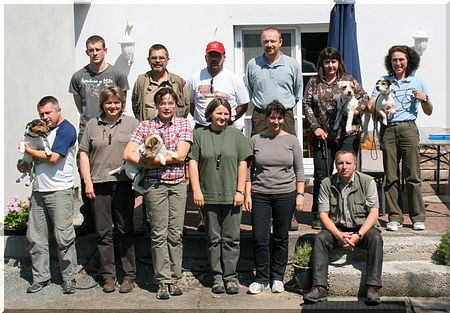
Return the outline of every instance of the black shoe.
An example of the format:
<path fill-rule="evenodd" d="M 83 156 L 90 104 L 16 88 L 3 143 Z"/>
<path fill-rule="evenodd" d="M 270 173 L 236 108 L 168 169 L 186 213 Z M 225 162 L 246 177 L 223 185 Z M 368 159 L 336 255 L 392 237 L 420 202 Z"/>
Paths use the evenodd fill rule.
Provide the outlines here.
<path fill-rule="evenodd" d="M 325 301 L 327 301 L 327 290 L 325 287 L 316 285 L 317 286 L 313 286 L 310 292 L 303 295 L 303 299 L 305 303 L 315 303 Z"/>
<path fill-rule="evenodd" d="M 160 283 L 158 287 L 158 288 L 156 296 L 157 299 L 166 300 L 170 298 L 170 297 L 168 289 L 168 285 L 164 283 Z"/>
<path fill-rule="evenodd" d="M 177 283 L 172 283 L 174 284 L 169 284 L 169 294 L 172 296 L 178 296 L 183 294 L 182 290 Z"/>
<path fill-rule="evenodd" d="M 225 293 L 225 288 L 223 284 L 216 282 L 215 282 L 212 287 L 211 291 L 216 294 L 221 294 Z"/>
<path fill-rule="evenodd" d="M 378 286 L 371 285 L 367 285 L 367 298 L 365 302 L 368 305 L 379 305 L 381 302 L 380 297 L 378 291 L 380 287 Z"/>
<path fill-rule="evenodd" d="M 231 282 L 226 283 L 226 293 L 229 294 L 238 294 L 240 290 L 240 284 L 238 282 L 234 281 L 229 281 Z"/>
<path fill-rule="evenodd" d="M 51 281 L 50 278 L 49 280 L 42 282 L 34 282 L 31 286 L 27 288 L 27 293 L 35 293 L 41 291 L 44 287 L 49 285 Z"/>
<path fill-rule="evenodd" d="M 318 219 L 313 219 L 312 223 L 312 227 L 311 225 L 312 229 L 314 229 L 321 230 L 323 227 L 321 221 Z"/>
<path fill-rule="evenodd" d="M 76 289 L 76 281 L 77 280 L 73 279 L 69 281 L 64 281 L 62 285 L 64 295 L 65 294 L 71 294 L 75 293 Z"/>

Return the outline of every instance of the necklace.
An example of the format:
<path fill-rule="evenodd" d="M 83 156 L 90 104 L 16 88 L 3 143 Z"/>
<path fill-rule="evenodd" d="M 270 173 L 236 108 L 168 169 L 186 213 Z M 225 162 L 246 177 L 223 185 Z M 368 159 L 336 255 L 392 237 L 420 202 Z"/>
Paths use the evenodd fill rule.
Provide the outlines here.
<path fill-rule="evenodd" d="M 112 144 L 112 140 L 116 132 L 119 127 L 120 121 L 120 119 L 111 124 L 107 123 L 103 125 L 103 136 L 105 136 L 106 135 L 108 143 L 108 145 L 110 145 Z M 114 131 L 112 131 L 114 132 L 108 131 L 114 128 Z"/>
<path fill-rule="evenodd" d="M 216 162 L 216 170 L 219 170 L 220 168 L 221 156 L 224 142 L 226 138 L 227 133 L 226 131 L 226 127 L 224 130 L 217 134 L 217 132 L 212 129 L 210 125 L 210 134 L 213 147 L 214 154 L 214 158 Z M 220 145 L 219 154 L 216 153 L 216 149 L 214 141 L 213 133 L 215 133 L 219 136 L 222 137 L 222 140 Z"/>

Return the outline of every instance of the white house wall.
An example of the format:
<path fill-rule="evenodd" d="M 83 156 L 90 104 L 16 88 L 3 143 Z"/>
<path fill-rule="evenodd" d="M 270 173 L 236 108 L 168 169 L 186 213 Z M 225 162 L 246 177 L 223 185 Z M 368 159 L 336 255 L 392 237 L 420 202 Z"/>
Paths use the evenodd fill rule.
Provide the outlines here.
<path fill-rule="evenodd" d="M 74 40 L 73 5 L 4 5 L 4 173 L 4 204 L 13 194 L 18 194 L 23 197 L 31 192 L 31 187 L 25 187 L 23 183 L 16 184 L 15 181 L 19 174 L 16 168 L 17 161 L 21 156 L 17 149 L 19 140 L 23 137 L 26 123 L 33 119 L 38 118 L 36 103 L 44 96 L 53 95 L 59 100 L 64 116 L 72 121 L 76 121 L 77 113 L 71 96 L 68 92 L 68 80 L 74 68 Z"/>
<path fill-rule="evenodd" d="M 149 47 L 155 43 L 163 43 L 169 50 L 171 59 L 169 69 L 187 79 L 197 70 L 205 66 L 204 51 L 207 42 L 215 39 L 223 42 L 227 50 L 227 58 L 225 67 L 235 71 L 234 56 L 234 26 L 251 25 L 302 25 L 329 23 L 329 14 L 334 4 L 331 0 L 329 4 L 272 4 L 247 5 L 155 4 L 151 5 L 139 4 L 135 5 L 105 4 L 80 5 L 75 11 L 75 18 L 82 27 L 76 32 L 80 34 L 76 47 L 75 70 L 86 64 L 88 59 L 84 51 L 84 42 L 91 34 L 98 34 L 106 38 L 108 50 L 108 62 L 118 65 L 128 74 L 131 89 L 139 73 L 147 71 L 149 67 L 146 59 Z M 389 47 L 395 44 L 414 45 L 412 37 L 422 27 L 430 37 L 427 49 L 424 54 L 417 75 L 426 79 L 435 108 L 434 114 L 430 118 L 420 114 L 418 120 L 419 125 L 426 126 L 445 125 L 449 128 L 446 105 L 447 96 L 446 91 L 446 35 L 446 4 L 421 5 L 417 4 L 384 4 L 380 5 L 356 3 L 356 12 L 361 69 L 364 88 L 370 93 L 376 80 L 385 73 L 383 59 Z M 126 24 L 129 19 L 134 21 L 135 26 L 130 34 L 136 42 L 136 60 L 129 69 L 120 58 L 120 47 L 118 43 L 124 34 Z M 77 17 L 77 11 L 88 12 L 86 16 Z"/>

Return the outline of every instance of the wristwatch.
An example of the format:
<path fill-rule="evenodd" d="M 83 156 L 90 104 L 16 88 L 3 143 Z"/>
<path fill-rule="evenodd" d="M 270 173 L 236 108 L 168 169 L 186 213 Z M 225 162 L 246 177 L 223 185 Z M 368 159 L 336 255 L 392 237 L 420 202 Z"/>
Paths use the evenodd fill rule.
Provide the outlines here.
<path fill-rule="evenodd" d="M 304 196 L 304 192 L 297 192 L 296 195 Z"/>
<path fill-rule="evenodd" d="M 429 100 L 429 99 L 428 95 L 426 95 L 424 100 L 421 100 L 421 102 L 428 102 Z"/>
<path fill-rule="evenodd" d="M 235 191 L 238 193 L 239 193 L 243 196 L 245 196 L 245 193 L 243 191 L 237 190 Z"/>
<path fill-rule="evenodd" d="M 358 235 L 360 240 L 361 240 L 365 237 L 358 231 L 354 233 L 357 235 Z"/>

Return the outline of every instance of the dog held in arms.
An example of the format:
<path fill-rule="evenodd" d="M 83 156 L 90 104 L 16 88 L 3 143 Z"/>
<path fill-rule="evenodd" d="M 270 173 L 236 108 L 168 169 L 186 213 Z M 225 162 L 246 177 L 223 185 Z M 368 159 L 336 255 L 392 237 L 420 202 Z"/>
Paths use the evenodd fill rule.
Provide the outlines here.
<path fill-rule="evenodd" d="M 35 176 L 33 168 L 33 159 L 30 155 L 25 152 L 25 142 L 29 144 L 32 149 L 39 150 L 44 150 L 47 156 L 51 156 L 52 154 L 47 138 L 47 134 L 50 132 L 50 128 L 45 124 L 45 122 L 39 119 L 34 119 L 26 125 L 26 130 L 24 135 L 24 139 L 20 142 L 19 147 L 19 151 L 24 155 L 20 161 L 20 165 L 25 163 L 29 165 L 30 171 L 22 173 L 22 174 L 16 181 L 16 183 L 20 183 L 28 174 L 29 178 L 24 185 L 30 186 Z"/>
<path fill-rule="evenodd" d="M 149 134 L 145 139 L 143 144 L 141 144 L 135 152 L 136 154 L 144 157 L 150 159 L 154 159 L 158 157 L 162 166 L 166 165 L 166 156 L 169 156 L 173 158 L 177 158 L 177 153 L 173 151 L 167 149 L 163 142 L 162 138 L 156 134 Z M 113 175 L 119 173 L 124 170 L 126 174 L 132 181 L 132 187 L 137 193 L 144 194 L 145 190 L 141 184 L 144 177 L 144 172 L 139 170 L 136 166 L 128 162 L 124 162 L 122 166 L 109 172 L 108 175 Z"/>
<path fill-rule="evenodd" d="M 342 90 L 337 100 L 337 113 L 333 130 L 338 130 L 341 119 L 345 116 L 347 117 L 346 122 L 346 132 L 350 132 L 352 130 L 352 126 L 354 111 L 358 106 L 358 101 L 354 95 L 354 92 L 357 86 L 357 82 L 354 80 L 349 81 L 342 81 L 338 82 L 338 87 Z"/>
<path fill-rule="evenodd" d="M 373 119 L 374 121 L 374 129 L 377 129 L 377 125 L 380 120 L 383 125 L 387 126 L 388 121 L 391 120 L 396 110 L 395 106 L 395 102 L 392 96 L 390 95 L 391 91 L 391 81 L 387 80 L 378 80 L 376 84 L 376 90 L 379 91 L 379 95 L 377 97 L 375 102 L 374 115 Z M 370 119 L 370 114 L 367 110 L 364 117 L 364 123 L 363 127 L 364 131 L 364 136 L 361 142 L 364 143 L 368 135 L 368 126 Z"/>

